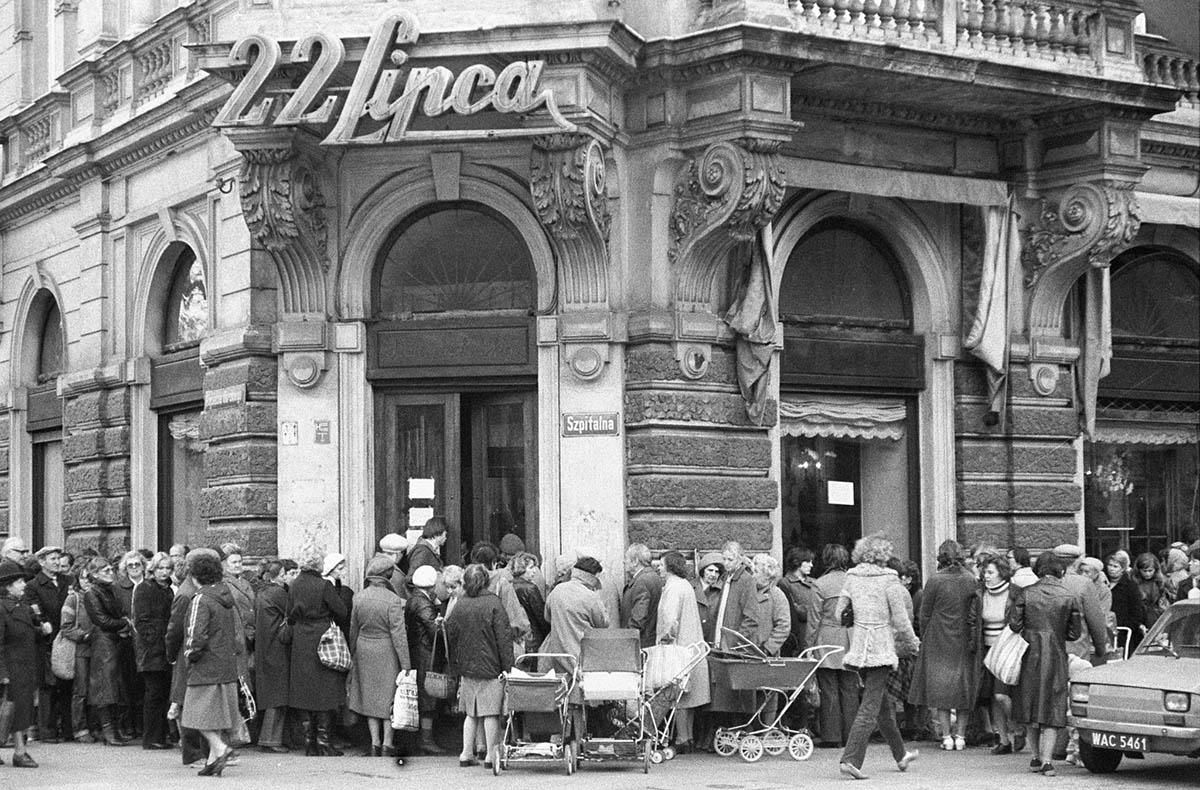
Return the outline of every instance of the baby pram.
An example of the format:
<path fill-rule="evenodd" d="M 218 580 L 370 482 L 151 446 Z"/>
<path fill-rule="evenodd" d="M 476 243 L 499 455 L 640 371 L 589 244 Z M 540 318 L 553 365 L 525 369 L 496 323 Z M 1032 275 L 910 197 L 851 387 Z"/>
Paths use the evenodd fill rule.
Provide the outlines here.
<path fill-rule="evenodd" d="M 702 662 L 706 660 L 710 649 L 707 643 L 699 642 L 694 644 L 679 647 L 678 663 L 673 669 L 669 677 L 651 677 L 651 657 L 649 651 L 643 651 L 643 683 L 639 724 L 644 726 L 644 730 L 651 743 L 650 761 L 654 764 L 673 759 L 676 755 L 675 748 L 669 745 L 678 704 L 686 689 L 692 671 Z M 636 722 L 632 717 L 625 723 L 631 729 Z"/>
<path fill-rule="evenodd" d="M 713 683 L 726 685 L 733 690 L 745 691 L 752 690 L 764 692 L 762 701 L 744 724 L 735 727 L 719 728 L 714 735 L 714 748 L 718 755 L 725 757 L 738 753 L 747 762 L 757 761 L 765 754 L 778 755 L 786 751 L 796 761 L 809 760 L 815 747 L 810 731 L 792 729 L 783 724 L 783 720 L 817 670 L 832 656 L 845 650 L 839 646 L 817 646 L 807 649 L 795 658 L 769 657 L 745 639 L 737 651 L 715 655 L 710 662 Z M 765 720 L 765 713 L 774 697 L 781 701 L 774 715 Z"/>
<path fill-rule="evenodd" d="M 549 671 L 543 674 L 531 674 L 516 668 L 502 675 L 505 718 L 504 732 L 493 757 L 493 773 L 497 776 L 513 762 L 562 762 L 568 776 L 577 770 L 577 758 L 569 743 L 571 725 L 568 704 L 577 682 L 577 662 L 572 655 L 551 653 L 531 653 L 517 657 L 516 666 L 532 664 L 536 668 L 538 658 L 558 659 L 569 669 L 564 672 Z"/>
<path fill-rule="evenodd" d="M 651 761 L 652 741 L 648 736 L 641 702 L 643 685 L 639 631 L 635 629 L 592 629 L 581 638 L 580 687 L 582 694 L 582 705 L 579 730 L 576 734 L 577 757 L 582 761 L 640 760 L 644 772 L 648 772 Z M 612 731 L 599 735 L 602 729 Z"/>

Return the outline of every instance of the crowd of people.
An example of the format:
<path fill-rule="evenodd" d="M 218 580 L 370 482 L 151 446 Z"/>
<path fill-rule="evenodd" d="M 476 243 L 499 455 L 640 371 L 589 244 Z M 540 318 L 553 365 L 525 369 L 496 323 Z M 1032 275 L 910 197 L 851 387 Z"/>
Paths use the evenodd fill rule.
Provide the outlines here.
<path fill-rule="evenodd" d="M 462 717 L 460 767 L 486 763 L 499 738 L 503 702 L 500 678 L 524 652 L 578 655 L 587 630 L 617 626 L 636 630 L 643 648 L 706 642 L 715 650 L 791 657 L 820 644 L 844 648 L 817 670 L 815 681 L 789 713 L 792 726 L 808 728 L 821 747 L 842 749 L 840 770 L 863 779 L 867 744 L 878 729 L 901 771 L 919 754 L 904 741 L 932 737 L 950 752 L 989 741 L 994 755 L 1032 751 L 1031 769 L 1053 776 L 1053 762 L 1068 758 L 1066 680 L 1074 661 L 1089 665 L 1106 660 L 1117 628 L 1128 628 L 1135 644 L 1167 605 L 1200 595 L 1200 543 L 1135 558 L 1120 550 L 1100 561 L 1067 544 L 1033 557 L 1020 547 L 940 545 L 935 574 L 922 587 L 918 565 L 895 556 L 890 542 L 874 534 L 860 539 L 851 553 L 842 545 L 788 549 L 783 566 L 769 554 L 748 555 L 732 540 L 719 552 L 654 554 L 638 543 L 624 552 L 623 585 L 608 584 L 594 551 L 582 547 L 543 565 L 516 534 L 472 546 L 464 567 L 442 563 L 448 523 L 434 516 L 413 544 L 397 533 L 382 538 L 357 593 L 346 580 L 347 557 L 308 546 L 295 558 L 265 559 L 248 573 L 239 545 L 128 552 L 112 558 L 45 545 L 33 553 L 19 536 L 4 540 L 0 562 L 0 687 L 13 705 L 12 766 L 37 767 L 27 744 L 69 741 L 160 750 L 181 748 L 183 763 L 216 777 L 249 746 L 274 755 L 302 749 L 309 756 L 340 756 L 364 721 L 363 754 L 395 760 L 448 753 L 439 743 Z M 716 729 L 743 721 L 757 708 L 755 695 L 718 684 L 701 662 L 680 698 L 673 741 L 677 753 L 712 750 Z M 1008 687 L 983 667 L 983 658 L 1008 627 L 1030 643 L 1019 683 Z M 419 720 L 399 739 L 391 721 L 398 676 L 415 671 Z M 334 630 L 341 633 L 351 657 L 348 670 L 329 665 L 320 655 Z"/>

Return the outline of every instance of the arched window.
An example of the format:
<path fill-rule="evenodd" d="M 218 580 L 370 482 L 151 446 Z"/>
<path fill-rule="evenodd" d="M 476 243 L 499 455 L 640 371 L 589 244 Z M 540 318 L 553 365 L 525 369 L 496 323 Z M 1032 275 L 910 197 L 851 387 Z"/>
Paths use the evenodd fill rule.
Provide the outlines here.
<path fill-rule="evenodd" d="M 780 312 L 786 320 L 803 323 L 884 328 L 910 328 L 911 320 L 907 285 L 889 250 L 870 234 L 852 225 L 837 221 L 821 223 L 805 236 L 788 257 L 779 294 Z"/>
<path fill-rule="evenodd" d="M 532 259 L 525 243 L 509 224 L 487 208 L 475 205 L 435 204 L 413 216 L 395 230 L 384 246 L 377 269 L 375 303 L 377 317 L 392 318 L 410 315 L 466 311 L 531 310 L 535 304 L 536 284 Z"/>
<path fill-rule="evenodd" d="M 203 266 L 190 248 L 184 248 L 174 268 L 165 308 L 163 331 L 163 343 L 165 351 L 177 350 L 199 342 L 208 329 L 208 297 Z"/>
<path fill-rule="evenodd" d="M 40 338 L 37 369 L 37 383 L 42 384 L 54 381 L 63 371 L 63 341 L 61 315 L 57 304 L 51 299 L 45 313 L 39 333 Z"/>
<path fill-rule="evenodd" d="M 1133 255 L 1115 263 L 1111 284 L 1112 332 L 1115 338 L 1174 339 L 1200 340 L 1200 271 L 1185 258 L 1174 252 L 1135 250 Z"/>

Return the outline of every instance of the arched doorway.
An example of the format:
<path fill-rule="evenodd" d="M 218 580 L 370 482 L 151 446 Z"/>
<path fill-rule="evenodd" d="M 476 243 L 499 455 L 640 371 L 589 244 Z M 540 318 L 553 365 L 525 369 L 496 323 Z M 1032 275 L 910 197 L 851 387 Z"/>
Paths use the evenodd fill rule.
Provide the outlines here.
<path fill-rule="evenodd" d="M 180 242 L 170 244 L 161 257 L 151 293 L 147 324 L 148 351 L 151 358 L 150 407 L 157 425 L 157 518 L 156 531 L 157 545 L 164 550 L 173 544 L 202 545 L 206 537 L 206 522 L 200 515 L 200 495 L 206 483 L 204 463 L 205 445 L 200 436 L 200 419 L 203 406 L 203 371 L 199 357 L 200 342 L 208 330 L 209 316 L 208 291 L 204 267 L 192 248 Z"/>
<path fill-rule="evenodd" d="M 810 227 L 789 253 L 780 285 L 779 307 L 784 329 L 780 390 L 780 458 L 782 540 L 785 546 L 802 545 L 817 549 L 828 543 L 851 544 L 865 532 L 883 532 L 899 551 L 915 557 L 920 543 L 920 499 L 916 397 L 925 384 L 923 338 L 914 332 L 913 312 L 907 277 L 886 241 L 867 227 L 841 218 L 827 218 Z"/>
<path fill-rule="evenodd" d="M 51 545 L 62 546 L 64 541 L 63 518 L 64 493 L 63 420 L 62 402 L 57 393 L 57 378 L 65 371 L 65 350 L 62 316 L 57 302 L 49 290 L 41 290 L 34 296 L 29 315 L 32 342 L 29 347 L 36 353 L 34 357 L 25 361 L 25 377 L 28 384 L 28 406 L 26 426 L 31 444 L 31 509 L 32 545 L 36 547 Z"/>
<path fill-rule="evenodd" d="M 529 545 L 537 544 L 537 367 L 534 324 L 537 283 L 532 257 L 522 237 L 502 215 L 481 203 L 433 203 L 404 218 L 382 244 L 373 273 L 367 373 L 375 391 L 376 538 L 388 532 L 415 533 L 432 514 L 445 515 L 451 526 L 444 558 L 457 563 L 473 543 L 515 533 Z"/>
<path fill-rule="evenodd" d="M 1111 313 L 1113 352 L 1110 375 L 1100 380 L 1095 441 L 1085 442 L 1085 536 L 1089 554 L 1101 557 L 1119 548 L 1134 554 L 1158 552 L 1176 540 L 1192 541 L 1200 528 L 1200 280 L 1200 264 L 1172 249 L 1143 246 L 1126 251 L 1113 262 L 1111 274 Z"/>

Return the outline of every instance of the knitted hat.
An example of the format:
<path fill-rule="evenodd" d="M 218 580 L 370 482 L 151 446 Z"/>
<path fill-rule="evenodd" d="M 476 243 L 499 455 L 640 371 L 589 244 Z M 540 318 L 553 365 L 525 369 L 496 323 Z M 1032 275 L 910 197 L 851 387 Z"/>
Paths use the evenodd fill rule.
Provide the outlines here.
<path fill-rule="evenodd" d="M 403 552 L 407 550 L 408 545 L 405 537 L 395 533 L 389 533 L 381 538 L 379 542 L 379 550 L 383 552 Z"/>
<path fill-rule="evenodd" d="M 574 564 L 574 568 L 596 576 L 600 574 L 603 569 L 600 563 L 595 559 L 591 557 L 581 557 Z"/>
<path fill-rule="evenodd" d="M 324 559 L 322 576 L 328 576 L 340 565 L 344 564 L 346 560 L 345 555 L 338 553 L 327 554 Z"/>
<path fill-rule="evenodd" d="M 0 562 L 0 585 L 7 585 L 19 579 L 25 578 L 25 574 L 22 568 L 16 563 L 6 559 Z"/>
<path fill-rule="evenodd" d="M 502 553 L 509 556 L 514 556 L 526 550 L 524 543 L 520 537 L 513 533 L 509 533 L 500 538 L 499 548 Z"/>
<path fill-rule="evenodd" d="M 423 565 L 414 571 L 411 577 L 411 582 L 414 587 L 421 588 L 431 588 L 435 586 L 437 582 L 437 572 L 432 565 Z"/>
<path fill-rule="evenodd" d="M 1082 549 L 1078 546 L 1073 544 L 1060 544 L 1053 549 L 1053 554 L 1063 559 L 1072 560 L 1079 558 L 1083 553 Z"/>
<path fill-rule="evenodd" d="M 1093 557 L 1084 557 L 1081 561 L 1081 566 L 1086 566 L 1099 573 L 1104 573 L 1104 564 L 1100 559 Z"/>
<path fill-rule="evenodd" d="M 711 565 L 715 565 L 719 567 L 722 573 L 725 571 L 725 560 L 723 555 L 718 552 L 708 552 L 702 556 L 697 570 L 702 574 L 705 568 Z"/>

